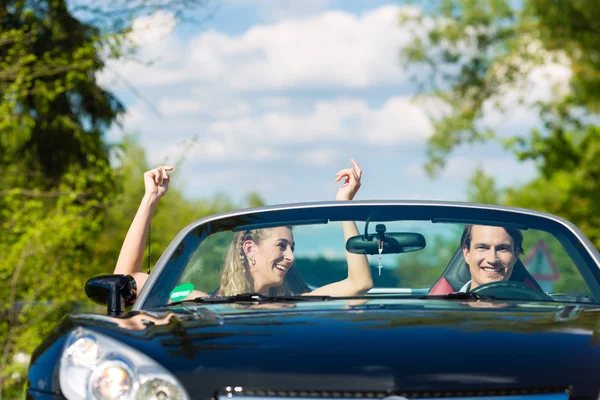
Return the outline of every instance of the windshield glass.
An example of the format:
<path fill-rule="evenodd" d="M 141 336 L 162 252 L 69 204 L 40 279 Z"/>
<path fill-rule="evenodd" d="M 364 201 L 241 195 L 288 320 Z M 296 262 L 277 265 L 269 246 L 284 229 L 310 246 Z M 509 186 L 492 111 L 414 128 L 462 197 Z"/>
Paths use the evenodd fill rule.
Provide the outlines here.
<path fill-rule="evenodd" d="M 441 222 L 428 220 L 389 220 L 369 223 L 365 237 L 366 221 L 351 222 L 354 235 L 348 235 L 347 222 L 331 221 L 317 221 L 264 228 L 223 230 L 211 234 L 197 230 L 189 233 L 171 257 L 158 278 L 150 297 L 156 300 L 149 302 L 158 305 L 201 297 L 214 298 L 249 293 L 260 293 L 267 296 L 321 295 L 346 297 L 355 296 L 392 296 L 407 297 L 442 296 L 458 292 L 473 292 L 499 299 L 545 301 L 596 302 L 593 293 L 598 290 L 598 283 L 592 272 L 598 267 L 585 261 L 570 242 L 562 236 L 563 232 L 521 227 Z"/>

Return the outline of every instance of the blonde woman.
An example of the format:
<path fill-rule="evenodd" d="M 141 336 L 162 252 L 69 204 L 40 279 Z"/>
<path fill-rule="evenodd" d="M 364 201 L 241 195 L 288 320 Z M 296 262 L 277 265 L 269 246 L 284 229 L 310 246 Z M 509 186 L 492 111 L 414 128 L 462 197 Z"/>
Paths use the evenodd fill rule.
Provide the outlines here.
<path fill-rule="evenodd" d="M 267 295 L 306 294 L 314 295 L 351 296 L 365 294 L 372 286 L 372 278 L 368 261 L 365 255 L 352 254 L 347 252 L 348 274 L 347 278 L 310 291 L 294 267 L 294 250 L 295 244 L 291 228 L 286 226 L 237 232 L 229 246 L 222 268 L 220 286 L 210 295 L 215 296 L 224 296 L 250 292 L 255 292 Z M 133 275 L 139 292 L 149 276 L 142 271 L 142 262 L 149 224 L 157 204 L 168 189 L 172 167 L 165 166 L 144 172 L 145 194 L 124 241 L 114 272 L 116 274 Z M 356 161 L 352 160 L 352 168 L 341 169 L 336 176 L 336 182 L 343 182 L 336 195 L 336 200 L 352 200 L 360 187 L 362 171 Z M 358 234 L 358 230 L 354 222 L 346 221 L 342 224 L 345 239 Z M 210 296 L 205 293 L 194 291 L 191 297 Z"/>

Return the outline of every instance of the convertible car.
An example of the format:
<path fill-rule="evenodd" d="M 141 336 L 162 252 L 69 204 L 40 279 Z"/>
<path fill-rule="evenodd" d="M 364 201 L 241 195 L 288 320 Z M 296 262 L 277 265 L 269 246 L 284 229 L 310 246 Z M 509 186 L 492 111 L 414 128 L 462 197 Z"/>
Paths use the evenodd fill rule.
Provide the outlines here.
<path fill-rule="evenodd" d="M 27 396 L 33 399 L 271 399 L 465 399 L 598 400 L 600 384 L 600 254 L 579 229 L 561 218 L 528 210 L 462 203 L 410 201 L 356 201 L 309 203 L 256 208 L 214 215 L 191 223 L 176 236 L 156 264 L 142 288 L 137 288 L 133 276 L 107 275 L 91 278 L 84 288 L 89 298 L 107 307 L 103 314 L 73 314 L 66 317 L 35 351 L 29 370 Z M 341 296 L 327 291 L 350 278 L 350 274 L 366 283 L 355 295 Z M 348 236 L 348 224 L 357 228 Z"/>

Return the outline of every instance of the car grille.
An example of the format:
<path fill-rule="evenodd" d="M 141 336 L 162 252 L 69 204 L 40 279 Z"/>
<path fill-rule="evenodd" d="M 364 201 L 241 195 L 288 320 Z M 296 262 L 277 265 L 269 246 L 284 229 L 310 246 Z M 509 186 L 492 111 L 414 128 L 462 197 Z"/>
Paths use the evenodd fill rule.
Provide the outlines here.
<path fill-rule="evenodd" d="M 321 391 L 299 390 L 279 390 L 249 389 L 238 387 L 228 387 L 216 393 L 218 400 L 260 400 L 264 399 L 273 400 L 305 399 L 316 400 L 334 399 L 347 400 L 371 400 L 375 399 L 396 400 L 428 399 L 432 400 L 451 399 L 469 400 L 474 399 L 497 400 L 568 400 L 571 396 L 571 388 L 521 389 L 486 390 L 446 391 L 399 392 L 377 391 Z"/>

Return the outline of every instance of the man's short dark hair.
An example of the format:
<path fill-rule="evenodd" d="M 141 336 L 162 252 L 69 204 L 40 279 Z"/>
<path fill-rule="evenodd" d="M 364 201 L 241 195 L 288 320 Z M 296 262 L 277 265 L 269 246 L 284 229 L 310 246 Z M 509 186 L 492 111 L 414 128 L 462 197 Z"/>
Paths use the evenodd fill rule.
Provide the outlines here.
<path fill-rule="evenodd" d="M 524 254 L 524 251 L 522 247 L 523 239 L 523 235 L 521 231 L 514 228 L 510 228 L 502 227 L 509 235 L 513 239 L 515 251 L 518 251 L 520 255 Z M 473 224 L 467 224 L 464 228 L 461 238 L 461 248 L 465 248 L 470 249 L 471 242 L 472 238 L 472 232 Z"/>

